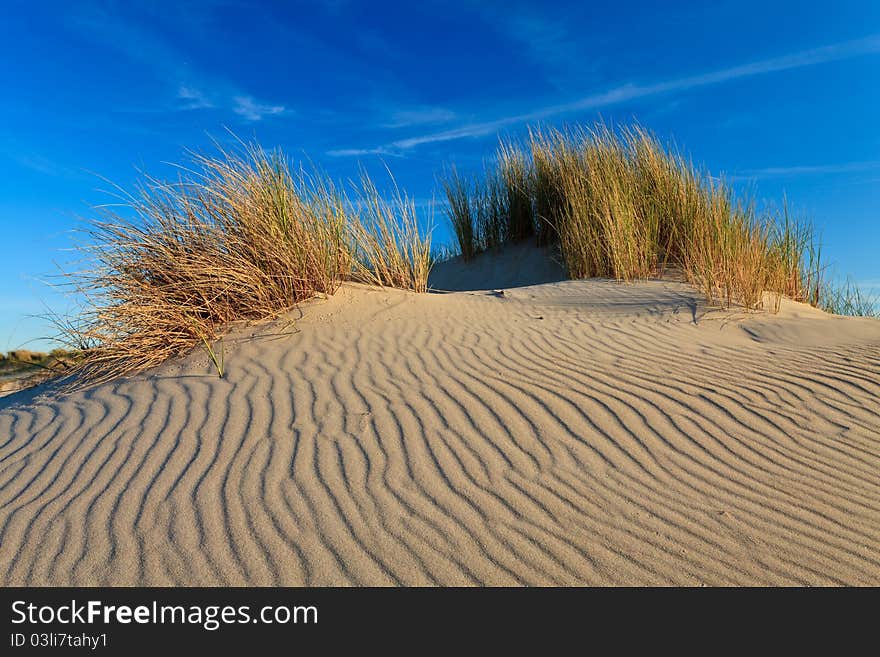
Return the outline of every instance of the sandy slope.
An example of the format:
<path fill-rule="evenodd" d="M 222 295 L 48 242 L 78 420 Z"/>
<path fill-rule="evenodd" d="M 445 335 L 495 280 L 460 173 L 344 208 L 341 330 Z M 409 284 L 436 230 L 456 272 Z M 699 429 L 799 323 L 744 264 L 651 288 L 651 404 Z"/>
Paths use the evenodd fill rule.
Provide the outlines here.
<path fill-rule="evenodd" d="M 776 316 L 705 312 L 693 290 L 679 283 L 561 282 L 491 293 L 420 295 L 347 286 L 331 300 L 306 304 L 293 327 L 261 327 L 262 338 L 243 333 L 227 349 L 228 379 L 218 380 L 201 354 L 156 372 L 56 399 L 5 398 L 0 420 L 0 584 L 762 584 L 880 584 L 880 321 L 833 318 L 792 303 Z"/>

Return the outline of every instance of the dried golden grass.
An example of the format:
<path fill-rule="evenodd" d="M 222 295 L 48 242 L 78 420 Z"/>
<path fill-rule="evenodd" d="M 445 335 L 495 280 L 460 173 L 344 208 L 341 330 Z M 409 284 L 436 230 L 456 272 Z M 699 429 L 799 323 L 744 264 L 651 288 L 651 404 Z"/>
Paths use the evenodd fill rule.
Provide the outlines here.
<path fill-rule="evenodd" d="M 516 199 L 516 194 L 511 193 L 508 187 L 508 179 L 503 176 L 501 171 L 486 163 L 483 176 L 472 182 L 458 172 L 454 164 L 447 167 L 440 179 L 447 201 L 447 215 L 459 253 L 466 262 L 484 251 L 498 248 L 507 241 L 510 233 L 509 209 L 512 198 Z"/>
<path fill-rule="evenodd" d="M 614 130 L 602 123 L 591 127 L 573 127 L 564 131 L 530 129 L 527 146 L 505 140 L 498 151 L 496 171 L 487 171 L 485 183 L 469 196 L 464 185 L 458 190 L 457 206 L 473 208 L 491 179 L 499 180 L 507 199 L 506 239 L 515 240 L 536 233 L 539 245 L 557 241 L 571 278 L 602 276 L 627 281 L 656 275 L 670 263 L 676 266 L 704 292 L 710 303 L 739 304 L 749 308 L 759 308 L 767 292 L 820 306 L 859 309 L 870 307 L 850 290 L 830 286 L 823 278 L 824 267 L 812 225 L 791 217 L 785 204 L 780 212 L 758 212 L 753 202 L 735 195 L 731 187 L 696 167 L 675 148 L 663 144 L 639 125 Z M 459 213 L 459 223 L 472 222 L 477 235 L 479 224 L 471 214 Z M 831 298 L 851 300 L 832 303 Z"/>
<path fill-rule="evenodd" d="M 478 221 L 473 205 L 477 203 L 478 191 L 471 192 L 467 179 L 460 174 L 455 166 L 451 165 L 443 174 L 441 181 L 448 203 L 448 217 L 461 254 L 464 260 L 471 260 L 480 250 Z M 475 197 L 472 201 L 472 192 Z"/>
<path fill-rule="evenodd" d="M 352 213 L 351 228 L 355 257 L 354 278 L 378 286 L 406 289 L 418 292 L 427 292 L 428 278 L 432 264 L 430 229 L 424 237 L 420 229 L 414 201 L 408 197 L 394 183 L 394 192 L 389 200 L 380 194 L 372 180 L 365 174 L 361 174 L 360 187 L 356 189 L 355 206 L 361 211 Z"/>
<path fill-rule="evenodd" d="M 366 219 L 358 216 L 347 199 L 323 176 L 293 169 L 281 153 L 268 153 L 257 145 L 242 145 L 236 152 L 221 151 L 215 156 L 194 155 L 192 164 L 174 184 L 147 177 L 132 195 L 119 191 L 125 210 L 105 206 L 99 219 L 89 223 L 85 250 L 92 267 L 67 275 L 67 282 L 86 300 L 82 314 L 55 318 L 63 340 L 83 353 L 75 371 L 88 381 L 105 380 L 153 366 L 202 344 L 222 377 L 224 357 L 212 347 L 230 321 L 272 318 L 318 293 L 331 294 L 356 270 L 359 276 L 380 284 L 422 291 L 426 290 L 430 244 L 420 235 L 412 206 L 383 204 L 373 185 L 364 177 L 365 200 L 369 201 Z"/>
<path fill-rule="evenodd" d="M 535 229 L 532 198 L 531 194 L 532 186 L 532 176 L 530 163 L 523 146 L 517 142 L 510 140 L 501 142 L 497 153 L 498 165 L 498 173 L 506 195 L 506 208 L 508 215 L 506 235 L 510 241 L 517 242 L 530 237 L 535 234 Z"/>
<path fill-rule="evenodd" d="M 430 237 L 420 227 L 414 202 L 396 187 L 387 199 L 364 173 L 355 189 L 353 202 L 322 174 L 294 170 L 280 152 L 268 153 L 257 145 L 241 144 L 239 149 L 210 156 L 196 155 L 175 183 L 147 177 L 131 195 L 119 190 L 125 209 L 107 205 L 89 227 L 84 248 L 92 266 L 67 276 L 68 283 L 86 300 L 82 314 L 54 318 L 64 341 L 79 353 L 70 370 L 87 381 L 104 380 L 152 366 L 202 345 L 222 377 L 225 350 L 213 347 L 230 321 L 272 318 L 318 293 L 332 294 L 345 279 L 424 292 L 433 260 Z M 502 142 L 494 168 L 487 165 L 483 180 L 472 186 L 454 172 L 446 190 L 462 252 L 470 254 L 535 235 L 539 243 L 558 241 L 570 277 L 607 276 L 623 280 L 646 278 L 673 262 L 712 302 L 758 308 L 768 291 L 837 312 L 875 315 L 879 306 L 850 283 L 843 286 L 828 285 L 812 225 L 791 217 L 785 204 L 781 212 L 758 214 L 753 204 L 736 197 L 729 186 L 711 177 L 639 126 L 616 131 L 602 125 L 565 131 L 531 131 L 528 143 Z"/>

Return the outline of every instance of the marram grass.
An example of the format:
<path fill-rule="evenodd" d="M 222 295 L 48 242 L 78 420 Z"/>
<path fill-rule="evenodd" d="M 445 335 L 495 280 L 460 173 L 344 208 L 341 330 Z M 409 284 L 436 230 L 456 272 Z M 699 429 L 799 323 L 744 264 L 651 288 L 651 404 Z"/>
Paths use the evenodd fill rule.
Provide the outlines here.
<path fill-rule="evenodd" d="M 460 235 L 480 235 L 484 221 L 478 211 L 488 190 L 500 184 L 506 204 L 500 211 L 504 241 L 535 239 L 539 244 L 557 243 L 570 278 L 608 277 L 626 281 L 648 278 L 673 265 L 703 292 L 710 304 L 761 307 L 769 291 L 775 309 L 781 296 L 847 314 L 876 314 L 876 304 L 850 283 L 840 287 L 828 282 L 813 225 L 790 216 L 786 202 L 778 212 L 759 212 L 751 200 L 736 195 L 731 186 L 701 170 L 675 148 L 663 144 L 640 125 L 613 130 L 603 123 L 590 127 L 572 127 L 563 131 L 532 129 L 525 144 L 503 140 L 498 150 L 495 169 L 488 169 L 482 183 L 455 186 L 455 203 L 450 203 L 449 211 L 460 251 L 469 258 L 487 246 L 477 238 L 464 245 Z"/>
<path fill-rule="evenodd" d="M 119 191 L 127 212 L 108 205 L 88 227 L 85 250 L 91 267 L 65 276 L 68 283 L 86 300 L 81 314 L 54 318 L 64 341 L 78 352 L 70 371 L 85 381 L 105 380 L 150 367 L 202 345 L 221 377 L 225 370 L 222 334 L 231 321 L 273 318 L 316 294 L 332 294 L 346 279 L 425 293 L 433 261 L 430 234 L 420 227 L 414 202 L 394 184 L 394 193 L 387 198 L 365 174 L 345 192 L 322 174 L 294 168 L 280 152 L 267 152 L 257 145 L 242 144 L 238 150 L 197 156 L 173 183 L 145 177 L 132 194 Z M 638 125 L 615 130 L 602 124 L 558 130 L 531 130 L 526 142 L 504 141 L 479 178 L 465 178 L 451 165 L 442 180 L 458 251 L 466 259 L 509 242 L 533 240 L 542 245 L 557 243 L 570 278 L 609 277 L 624 281 L 648 278 L 673 265 L 713 303 L 758 308 L 770 297 L 773 311 L 782 295 L 838 314 L 877 315 L 880 305 L 849 282 L 842 286 L 829 284 L 813 226 L 791 216 L 785 203 L 779 212 L 764 212 Z"/>
<path fill-rule="evenodd" d="M 270 153 L 255 145 L 243 145 L 239 151 L 207 156 L 197 155 L 178 181 L 169 183 L 146 177 L 134 193 L 124 194 L 125 216 L 114 207 L 105 207 L 99 218 L 88 225 L 85 252 L 93 266 L 66 276 L 67 281 L 86 301 L 81 314 L 56 322 L 64 341 L 82 353 L 74 372 L 86 381 L 105 380 L 153 366 L 200 345 L 206 349 L 221 377 L 225 367 L 212 346 L 231 321 L 274 318 L 298 303 L 319 294 L 332 294 L 344 280 L 356 280 L 425 292 L 430 265 L 430 237 L 421 233 L 412 204 L 400 195 L 392 202 L 386 202 L 366 175 L 362 179 L 355 204 L 323 175 L 294 169 L 281 153 Z"/>

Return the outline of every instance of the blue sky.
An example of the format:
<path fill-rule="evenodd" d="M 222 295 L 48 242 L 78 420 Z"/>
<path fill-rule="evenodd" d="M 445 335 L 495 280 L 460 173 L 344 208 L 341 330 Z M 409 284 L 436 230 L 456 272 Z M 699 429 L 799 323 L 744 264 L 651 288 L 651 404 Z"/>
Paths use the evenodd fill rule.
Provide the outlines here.
<path fill-rule="evenodd" d="M 499 134 L 518 135 L 528 123 L 560 124 L 579 121 L 637 121 L 679 144 L 714 172 L 724 173 L 764 200 L 780 200 L 785 193 L 796 212 L 810 216 L 822 230 L 824 249 L 837 271 L 880 289 L 880 3 L 874 1 L 823 3 L 749 1 L 613 3 L 474 2 L 364 3 L 344 1 L 267 3 L 206 0 L 38 3 L 6 1 L 0 29 L 0 224 L 5 246 L 0 263 L 0 350 L 13 349 L 51 332 L 35 315 L 47 305 L 63 311 L 69 303 L 47 286 L 59 263 L 71 263 L 72 231 L 93 205 L 107 201 L 96 173 L 126 187 L 135 180 L 137 167 L 159 176 L 171 173 L 165 162 L 180 161 L 185 149 L 209 149 L 211 137 L 226 139 L 225 129 L 312 160 L 343 181 L 356 175 L 360 163 L 377 173 L 387 163 L 402 186 L 427 206 L 436 192 L 435 176 L 445 162 L 455 161 L 461 170 L 475 169 L 493 150 Z M 437 239 L 447 239 L 442 212 L 436 212 Z"/>

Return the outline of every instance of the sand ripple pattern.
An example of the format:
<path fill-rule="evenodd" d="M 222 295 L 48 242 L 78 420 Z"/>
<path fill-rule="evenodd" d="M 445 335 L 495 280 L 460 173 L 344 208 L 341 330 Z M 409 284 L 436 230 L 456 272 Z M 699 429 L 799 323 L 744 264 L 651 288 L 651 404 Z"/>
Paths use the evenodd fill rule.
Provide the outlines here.
<path fill-rule="evenodd" d="M 240 340 L 227 348 L 228 378 L 218 381 L 201 355 L 153 373 L 56 398 L 11 401 L 0 414 L 0 584 L 12 585 L 267 585 L 880 584 L 880 323 L 826 318 L 747 317 L 705 312 L 692 289 L 672 283 L 619 284 L 589 280 L 509 290 L 503 297 L 478 292 L 419 296 L 393 291 L 346 289 L 329 301 L 308 305 L 293 334 Z"/>

